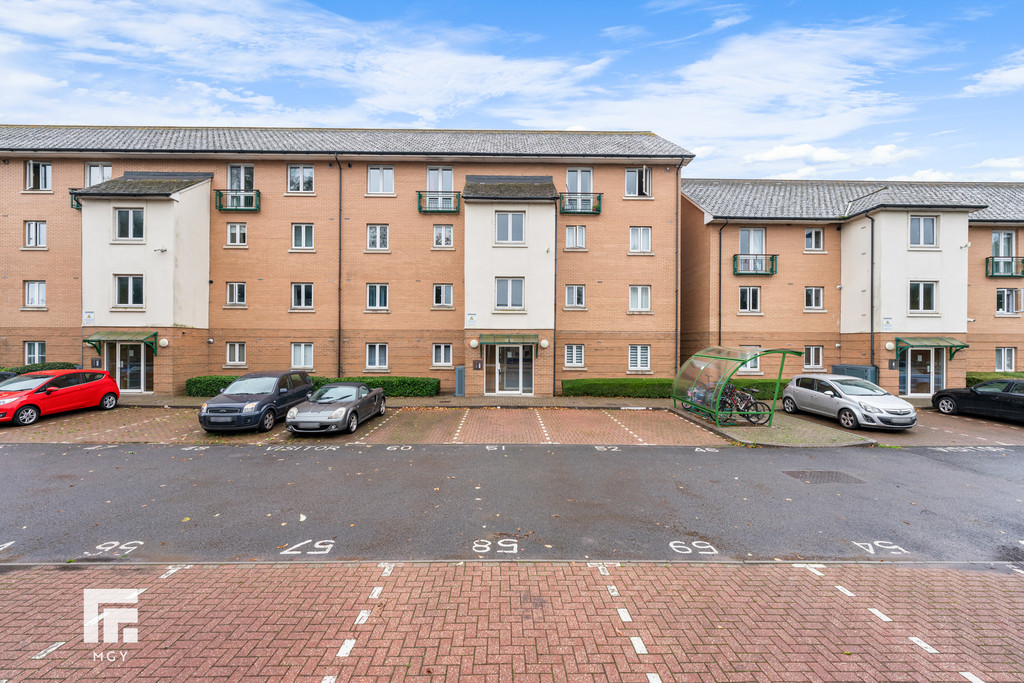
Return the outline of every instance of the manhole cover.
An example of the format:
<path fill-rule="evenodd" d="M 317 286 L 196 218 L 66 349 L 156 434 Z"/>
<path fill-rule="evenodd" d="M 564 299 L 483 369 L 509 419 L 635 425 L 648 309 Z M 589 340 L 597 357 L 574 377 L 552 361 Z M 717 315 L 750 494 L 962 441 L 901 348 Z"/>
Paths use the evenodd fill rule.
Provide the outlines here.
<path fill-rule="evenodd" d="M 809 484 L 830 484 L 834 483 L 845 484 L 862 484 L 866 482 L 855 477 L 839 471 L 784 471 L 785 474 Z"/>

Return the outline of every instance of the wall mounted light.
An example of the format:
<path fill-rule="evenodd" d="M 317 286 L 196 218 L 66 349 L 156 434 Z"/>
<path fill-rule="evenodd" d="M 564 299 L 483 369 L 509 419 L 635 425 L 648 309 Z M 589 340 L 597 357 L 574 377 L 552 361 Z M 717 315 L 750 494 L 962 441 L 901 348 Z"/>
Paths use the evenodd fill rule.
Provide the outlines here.
<path fill-rule="evenodd" d="M 160 339 L 158 343 L 161 348 L 165 348 L 169 345 L 169 341 L 165 338 L 161 339 Z"/>
<path fill-rule="evenodd" d="M 894 343 L 890 341 L 885 344 L 885 349 L 889 351 L 891 351 L 895 350 L 895 345 Z"/>
<path fill-rule="evenodd" d="M 474 349 L 478 348 L 479 344 L 478 340 L 474 339 L 471 339 L 469 343 L 470 347 Z"/>
<path fill-rule="evenodd" d="M 214 343 L 214 339 L 212 338 L 208 338 L 208 344 L 212 344 Z"/>
<path fill-rule="evenodd" d="M 548 340 L 545 339 L 540 341 L 540 347 L 545 349 L 548 348 L 549 344 Z"/>

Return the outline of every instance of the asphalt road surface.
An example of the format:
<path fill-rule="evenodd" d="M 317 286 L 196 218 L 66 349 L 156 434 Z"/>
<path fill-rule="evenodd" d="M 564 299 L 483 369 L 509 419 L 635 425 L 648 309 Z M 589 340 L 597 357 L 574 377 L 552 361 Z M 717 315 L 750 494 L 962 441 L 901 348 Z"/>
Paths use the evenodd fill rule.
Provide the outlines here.
<path fill-rule="evenodd" d="M 596 446 L 385 446 L 381 445 L 207 446 L 11 444 L 0 446 L 4 475 L 0 480 L 0 563 L 138 562 L 500 560 L 651 561 L 662 562 L 781 561 L 794 562 L 849 561 L 999 563 L 1021 572 L 1024 560 L 1024 447 L 793 449 Z"/>

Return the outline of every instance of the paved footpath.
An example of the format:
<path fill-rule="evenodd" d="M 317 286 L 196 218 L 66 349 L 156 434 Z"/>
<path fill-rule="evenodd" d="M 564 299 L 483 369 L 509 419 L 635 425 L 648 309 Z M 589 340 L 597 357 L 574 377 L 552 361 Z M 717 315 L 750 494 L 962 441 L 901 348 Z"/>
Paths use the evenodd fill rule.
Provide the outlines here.
<path fill-rule="evenodd" d="M 1024 682 L 1024 575 L 983 567 L 840 564 L 821 565 L 706 563 L 670 564 L 622 564 L 481 562 L 380 564 L 367 562 L 327 564 L 159 565 L 4 567 L 0 579 L 0 680 L 249 681 L 707 681 L 813 681 Z M 129 589 L 127 601 L 83 611 L 84 589 Z M 121 642 L 83 642 L 88 625 L 104 641 L 104 623 Z"/>

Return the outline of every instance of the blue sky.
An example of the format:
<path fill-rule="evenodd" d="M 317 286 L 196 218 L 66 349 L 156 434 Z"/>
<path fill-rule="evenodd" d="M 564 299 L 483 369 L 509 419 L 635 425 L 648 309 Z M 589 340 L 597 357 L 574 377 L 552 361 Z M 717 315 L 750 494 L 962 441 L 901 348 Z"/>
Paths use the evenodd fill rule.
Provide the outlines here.
<path fill-rule="evenodd" d="M 38 123 L 622 130 L 652 130 L 699 155 L 683 173 L 696 177 L 750 177 L 1024 181 L 1024 32 L 1024 4 L 1016 0 L 981 4 L 940 0 L 898 3 L 817 1 L 741 2 L 690 0 L 635 0 L 631 2 L 341 2 L 281 0 L 110 0 L 0 0 L 0 123 Z"/>

